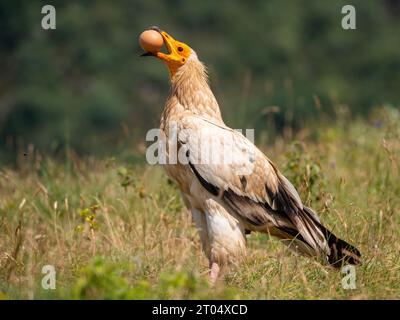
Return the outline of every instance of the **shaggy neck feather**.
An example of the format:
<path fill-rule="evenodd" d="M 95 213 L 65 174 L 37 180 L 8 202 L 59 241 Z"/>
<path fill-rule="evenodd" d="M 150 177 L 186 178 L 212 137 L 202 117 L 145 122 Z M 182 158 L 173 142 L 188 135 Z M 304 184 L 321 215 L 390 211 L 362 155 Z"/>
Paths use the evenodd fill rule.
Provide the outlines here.
<path fill-rule="evenodd" d="M 217 122 L 222 122 L 220 110 L 217 102 L 209 86 L 207 73 L 205 67 L 197 58 L 194 53 L 194 56 L 189 58 L 186 64 L 180 67 L 171 80 L 171 93 L 167 101 L 163 114 L 163 120 L 176 113 L 186 112 L 185 111 L 211 119 Z"/>

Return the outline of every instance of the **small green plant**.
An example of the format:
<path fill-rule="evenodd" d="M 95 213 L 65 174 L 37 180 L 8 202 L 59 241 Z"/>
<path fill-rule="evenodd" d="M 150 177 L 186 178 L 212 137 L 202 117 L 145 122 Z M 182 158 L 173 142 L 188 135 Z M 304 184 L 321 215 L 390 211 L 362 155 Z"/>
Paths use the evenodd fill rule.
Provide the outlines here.
<path fill-rule="evenodd" d="M 120 184 L 125 190 L 126 191 L 129 186 L 130 186 L 134 187 L 135 185 L 134 173 L 133 169 L 128 167 L 122 166 L 121 166 L 117 169 L 117 173 L 118 175 L 120 180 Z"/>
<path fill-rule="evenodd" d="M 125 264 L 120 266 L 106 262 L 102 257 L 96 257 L 85 267 L 81 270 L 70 294 L 73 299 L 185 299 L 190 298 L 194 295 L 195 298 L 207 298 L 207 292 L 210 288 L 208 283 L 203 279 L 198 279 L 193 273 L 181 271 L 171 272 L 161 274 L 157 281 L 153 285 L 147 280 L 141 279 L 130 282 L 122 274 L 122 270 L 134 271 L 134 266 L 130 264 Z"/>
<path fill-rule="evenodd" d="M 311 202 L 320 200 L 323 196 L 325 185 L 325 179 L 318 159 L 313 158 L 310 154 L 306 152 L 305 147 L 299 141 L 295 141 L 289 146 L 289 150 L 286 154 L 286 162 L 283 167 L 283 171 L 286 176 L 294 185 L 307 204 L 311 203 Z"/>
<path fill-rule="evenodd" d="M 124 278 L 118 273 L 113 265 L 105 263 L 103 259 L 97 257 L 85 267 L 81 270 L 78 278 L 72 290 L 72 299 L 126 299 L 133 298 L 130 294 L 130 288 L 125 278 Z"/>
<path fill-rule="evenodd" d="M 88 226 L 90 230 L 94 230 L 98 229 L 98 223 L 96 217 L 97 213 L 96 213 L 100 206 L 96 204 L 89 207 L 83 209 L 79 211 L 79 215 L 82 219 L 82 224 L 79 224 L 76 228 L 77 231 L 83 232 L 85 228 L 85 224 L 86 225 Z"/>

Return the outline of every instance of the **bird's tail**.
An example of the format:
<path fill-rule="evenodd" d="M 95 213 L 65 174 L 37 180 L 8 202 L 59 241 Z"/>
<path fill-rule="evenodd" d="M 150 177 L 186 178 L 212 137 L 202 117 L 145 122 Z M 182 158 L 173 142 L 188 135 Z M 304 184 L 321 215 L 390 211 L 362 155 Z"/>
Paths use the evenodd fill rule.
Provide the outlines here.
<path fill-rule="evenodd" d="M 356 265 L 361 265 L 361 254 L 359 250 L 354 246 L 341 239 L 336 236 L 329 230 L 322 226 L 325 232 L 328 244 L 330 251 L 328 256 L 328 260 L 331 265 L 339 269 L 345 263 Z"/>
<path fill-rule="evenodd" d="M 332 232 L 322 225 L 317 216 L 310 208 L 303 207 L 303 210 L 297 212 L 296 220 L 291 222 L 295 224 L 295 229 L 287 228 L 277 230 L 274 235 L 285 240 L 289 240 L 289 247 L 309 256 L 319 256 L 326 260 L 334 267 L 339 268 L 345 263 L 357 265 L 361 264 L 361 253 L 357 248 L 336 236 Z"/>

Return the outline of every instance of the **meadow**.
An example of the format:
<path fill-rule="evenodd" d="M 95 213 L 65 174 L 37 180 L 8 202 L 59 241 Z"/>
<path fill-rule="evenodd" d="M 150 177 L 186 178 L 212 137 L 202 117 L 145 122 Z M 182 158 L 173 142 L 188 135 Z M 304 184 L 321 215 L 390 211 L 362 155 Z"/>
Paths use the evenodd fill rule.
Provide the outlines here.
<path fill-rule="evenodd" d="M 294 254 L 278 241 L 267 236 L 253 233 L 248 236 L 248 255 L 242 265 L 234 267 L 213 287 L 208 283 L 208 263 L 201 249 L 199 239 L 188 212 L 181 201 L 177 187 L 166 176 L 160 167 L 129 163 L 114 157 L 101 159 L 92 157 L 79 158 L 71 151 L 65 161 L 56 160 L 34 152 L 21 156 L 17 166 L 0 167 L 0 299 L 204 299 L 379 299 L 400 298 L 400 114 L 398 109 L 387 106 L 375 110 L 367 119 L 359 120 L 345 118 L 322 125 L 318 123 L 304 128 L 295 133 L 278 137 L 271 143 L 257 141 L 261 148 L 297 187 L 304 202 L 316 210 L 324 223 L 338 235 L 359 247 L 363 256 L 363 265 L 356 268 L 356 289 L 342 288 L 343 273 L 311 259 Z M 42 289 L 42 268 L 46 265 L 53 265 L 56 271 L 56 289 Z"/>

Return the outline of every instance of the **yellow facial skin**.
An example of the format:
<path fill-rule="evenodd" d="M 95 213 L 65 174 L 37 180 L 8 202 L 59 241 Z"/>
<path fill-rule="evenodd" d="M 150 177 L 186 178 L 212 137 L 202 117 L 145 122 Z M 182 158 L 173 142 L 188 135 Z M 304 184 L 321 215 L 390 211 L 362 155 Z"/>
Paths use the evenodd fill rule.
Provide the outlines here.
<path fill-rule="evenodd" d="M 162 36 L 165 44 L 169 53 L 167 54 L 160 52 L 156 52 L 155 56 L 164 61 L 168 68 L 170 73 L 171 79 L 175 75 L 176 71 L 183 65 L 185 64 L 191 53 L 191 48 L 184 43 L 173 39 L 170 35 L 163 31 L 160 31 Z"/>

